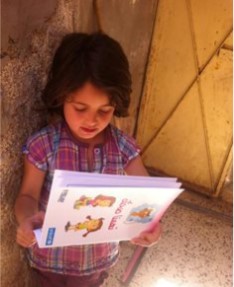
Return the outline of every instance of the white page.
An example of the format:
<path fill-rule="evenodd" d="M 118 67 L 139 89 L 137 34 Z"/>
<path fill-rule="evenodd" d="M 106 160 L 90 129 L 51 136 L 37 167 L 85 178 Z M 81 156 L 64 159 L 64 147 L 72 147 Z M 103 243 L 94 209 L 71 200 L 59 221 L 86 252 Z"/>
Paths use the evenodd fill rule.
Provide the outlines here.
<path fill-rule="evenodd" d="M 62 188 L 52 191 L 50 197 L 44 222 L 39 247 L 49 247 L 75 245 L 89 244 L 113 241 L 129 240 L 138 235 L 141 231 L 152 228 L 160 219 L 170 204 L 182 191 L 181 189 L 163 188 L 154 188 L 148 187 L 144 188 L 132 187 L 72 187 L 67 188 Z M 82 205 L 78 208 L 73 208 L 77 204 L 77 200 L 85 196 L 93 199 L 99 195 L 110 196 L 115 198 L 114 206 L 102 206 Z M 88 216 L 93 220 L 103 219 L 102 225 L 102 229 L 94 232 L 88 232 L 88 235 L 84 237 L 88 229 L 80 228 L 89 222 Z M 143 210 L 149 210 L 153 212 L 150 216 L 150 222 L 148 215 L 142 218 L 138 217 L 137 220 L 146 220 L 146 222 L 139 221 L 131 220 L 127 220 L 130 214 L 136 213 Z M 73 228 L 72 230 L 66 231 L 66 226 Z"/>
<path fill-rule="evenodd" d="M 89 173 L 69 171 L 59 170 L 55 170 L 53 184 L 58 187 L 86 186 L 133 186 L 140 187 L 138 186 L 145 187 L 170 187 L 179 188 L 182 183 L 176 182 L 177 178 L 167 178 L 163 177 L 157 178 L 158 177 L 138 176 L 131 176 L 117 175 L 101 174 Z"/>
<path fill-rule="evenodd" d="M 140 231 L 150 228 L 159 220 L 168 207 L 177 196 L 182 192 L 181 185 L 176 178 L 131 176 L 88 173 L 62 170 L 55 170 L 46 214 L 42 230 L 35 230 L 36 237 L 40 247 L 44 247 L 65 246 L 75 244 L 87 244 L 111 241 L 128 240 L 138 235 Z M 110 208 L 86 206 L 80 210 L 74 210 L 73 203 L 83 196 L 93 198 L 98 194 L 103 194 L 103 191 L 106 196 L 113 196 L 117 199 L 114 207 Z M 69 228 L 74 228 L 80 221 L 87 222 L 87 215 L 96 218 L 101 215 L 105 218 L 101 232 L 87 234 L 89 235 L 84 238 L 81 232 L 71 232 Z M 154 215 L 151 214 L 151 221 L 146 224 L 124 224 L 123 217 L 130 212 L 130 207 L 138 212 L 139 208 L 155 210 Z M 120 219 L 116 213 L 121 202 L 128 199 L 129 204 L 124 209 Z M 72 222 L 68 229 L 67 233 L 64 228 L 68 222 Z M 113 224 L 112 220 L 117 221 L 115 226 L 116 230 L 110 228 Z"/>

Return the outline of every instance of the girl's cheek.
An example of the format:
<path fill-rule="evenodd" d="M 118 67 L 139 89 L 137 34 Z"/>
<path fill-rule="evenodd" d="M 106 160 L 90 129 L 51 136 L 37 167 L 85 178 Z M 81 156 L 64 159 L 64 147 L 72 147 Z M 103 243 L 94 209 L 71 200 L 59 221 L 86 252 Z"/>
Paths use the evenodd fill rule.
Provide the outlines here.
<path fill-rule="evenodd" d="M 111 113 L 106 115 L 107 120 L 108 119 L 112 119 L 114 112 Z"/>
<path fill-rule="evenodd" d="M 105 120 L 105 122 L 110 120 L 112 117 L 113 116 L 107 115 L 102 114 L 104 115 L 99 115 L 97 116 L 98 120 L 99 120 L 104 122 Z"/>

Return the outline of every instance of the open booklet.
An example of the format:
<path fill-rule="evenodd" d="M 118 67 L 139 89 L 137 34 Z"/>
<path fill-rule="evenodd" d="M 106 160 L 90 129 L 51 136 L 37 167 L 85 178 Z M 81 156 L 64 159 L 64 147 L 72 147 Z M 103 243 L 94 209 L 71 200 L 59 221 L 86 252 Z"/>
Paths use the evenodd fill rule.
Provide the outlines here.
<path fill-rule="evenodd" d="M 55 170 L 49 199 L 45 218 L 42 229 L 34 231 L 40 248 L 50 247 L 89 244 L 93 244 L 105 242 L 129 240 L 139 235 L 141 231 L 151 230 L 159 221 L 169 206 L 182 191 L 181 185 L 176 178 L 131 176 L 97 174 L 59 170 Z"/>

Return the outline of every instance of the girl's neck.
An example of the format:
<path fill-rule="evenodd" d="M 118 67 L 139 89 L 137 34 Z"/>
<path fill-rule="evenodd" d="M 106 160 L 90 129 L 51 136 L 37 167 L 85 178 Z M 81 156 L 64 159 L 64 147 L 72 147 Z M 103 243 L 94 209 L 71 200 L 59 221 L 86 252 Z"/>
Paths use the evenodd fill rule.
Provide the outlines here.
<path fill-rule="evenodd" d="M 103 131 L 97 135 L 93 138 L 88 139 L 76 138 L 81 142 L 87 144 L 91 147 L 94 147 L 95 145 L 102 144 L 105 142 L 105 131 Z"/>

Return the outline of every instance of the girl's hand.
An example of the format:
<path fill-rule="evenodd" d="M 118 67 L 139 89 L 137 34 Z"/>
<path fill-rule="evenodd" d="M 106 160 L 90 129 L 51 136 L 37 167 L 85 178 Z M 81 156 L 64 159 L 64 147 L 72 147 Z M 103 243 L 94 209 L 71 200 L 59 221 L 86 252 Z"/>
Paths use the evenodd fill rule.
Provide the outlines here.
<path fill-rule="evenodd" d="M 25 220 L 20 223 L 17 229 L 16 238 L 17 243 L 23 247 L 29 247 L 35 243 L 36 243 L 36 239 L 33 230 L 42 226 L 44 219 L 45 213 L 42 211 L 39 212 L 30 217 L 25 218 Z"/>
<path fill-rule="evenodd" d="M 134 238 L 130 241 L 134 244 L 139 245 L 145 247 L 149 247 L 155 244 L 159 241 L 161 234 L 162 231 L 160 223 L 158 223 L 154 228 L 152 231 L 144 232 L 142 232 L 139 236 L 139 237 Z"/>

